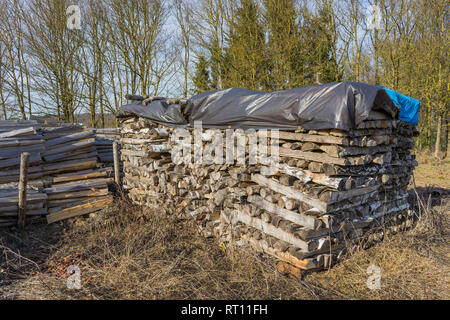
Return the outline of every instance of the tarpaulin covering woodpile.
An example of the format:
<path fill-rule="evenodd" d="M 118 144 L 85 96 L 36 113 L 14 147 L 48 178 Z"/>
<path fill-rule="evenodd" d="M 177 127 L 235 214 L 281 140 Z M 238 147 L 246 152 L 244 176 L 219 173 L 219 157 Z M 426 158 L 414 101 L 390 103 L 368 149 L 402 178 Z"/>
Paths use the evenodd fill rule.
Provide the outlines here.
<path fill-rule="evenodd" d="M 192 160 L 199 153 L 205 155 L 206 150 L 227 154 L 227 161 L 222 163 L 185 161 L 179 161 L 179 136 L 174 122 L 169 127 L 165 122 L 142 116 L 152 114 L 153 101 L 145 106 L 140 102 L 134 104 L 138 112 L 132 113 L 129 104 L 119 113 L 121 124 L 121 156 L 124 166 L 123 187 L 132 201 L 174 214 L 182 219 L 193 218 L 198 221 L 199 229 L 207 236 L 215 236 L 225 243 L 247 244 L 279 259 L 280 270 L 304 269 L 309 270 L 326 268 L 343 258 L 350 248 L 361 245 L 366 247 L 382 240 L 385 234 L 405 229 L 412 225 L 412 215 L 407 200 L 407 186 L 417 162 L 411 152 L 417 132 L 414 126 L 398 119 L 397 110 L 378 89 L 368 90 L 372 98 L 358 96 L 356 100 L 348 97 L 349 90 L 343 90 L 340 96 L 323 100 L 319 109 L 328 108 L 306 122 L 276 122 L 273 129 L 280 129 L 283 125 L 292 130 L 266 131 L 271 116 L 268 111 L 264 119 L 256 125 L 259 130 L 232 130 L 239 120 L 229 124 L 212 115 L 215 120 L 207 122 L 208 105 L 202 105 L 209 99 L 217 107 L 220 96 L 215 100 L 207 93 L 181 104 L 158 99 L 158 105 L 174 111 L 181 106 L 195 105 L 190 110 L 207 110 L 186 115 L 186 123 L 200 119 L 215 128 L 220 124 L 224 128 L 210 129 L 180 125 L 191 133 L 193 138 L 182 140 L 183 145 L 193 151 Z M 249 160 L 249 154 L 252 147 L 251 133 L 256 133 L 257 139 L 277 148 L 278 161 L 267 164 L 259 159 L 256 163 Z M 227 146 L 221 152 L 214 143 L 218 134 L 223 140 L 228 134 L 242 136 L 245 142 L 245 161 L 240 161 L 233 152 L 229 161 Z M 241 123 L 244 129 L 253 128 L 248 117 L 250 105 L 258 109 L 257 101 L 264 104 L 267 100 L 248 101 L 243 103 Z M 338 116 L 332 121 L 323 119 L 334 113 L 333 100 L 337 105 L 337 115 L 342 115 L 342 106 L 345 99 L 358 101 L 352 111 L 344 111 L 343 122 Z M 383 97 L 384 106 L 362 105 L 361 101 L 377 104 L 377 96 Z M 292 95 L 290 99 L 300 101 L 314 98 Z M 227 108 L 238 112 L 239 104 L 230 103 Z M 331 86 L 317 86 L 322 95 Z M 232 150 L 238 149 L 239 138 L 233 140 Z M 273 105 L 274 117 L 283 107 Z M 222 114 L 229 113 L 222 103 Z M 324 129 L 323 123 L 328 123 L 331 127 Z M 354 126 L 349 119 L 355 119 Z"/>
<path fill-rule="evenodd" d="M 128 112 L 168 126 L 193 125 L 195 121 L 202 121 L 203 126 L 207 128 L 225 128 L 229 126 L 239 128 L 260 128 L 294 130 L 299 126 L 308 129 L 338 129 L 347 130 L 359 128 L 364 120 L 367 120 L 371 111 L 378 111 L 394 119 L 398 110 L 384 90 L 378 87 L 366 84 L 354 82 L 343 82 L 296 88 L 290 90 L 271 92 L 262 92 L 236 88 L 202 93 L 189 99 L 185 105 L 175 104 L 167 104 L 165 100 L 157 99 L 146 104 L 138 103 L 131 104 L 121 107 L 118 116 L 124 116 Z"/>

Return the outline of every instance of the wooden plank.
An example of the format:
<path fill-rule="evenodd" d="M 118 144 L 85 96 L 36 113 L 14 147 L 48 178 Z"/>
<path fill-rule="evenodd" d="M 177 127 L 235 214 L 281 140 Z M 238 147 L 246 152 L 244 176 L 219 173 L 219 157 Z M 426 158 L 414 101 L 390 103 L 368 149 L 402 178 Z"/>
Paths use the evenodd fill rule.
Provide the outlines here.
<path fill-rule="evenodd" d="M 81 140 L 89 138 L 96 136 L 95 135 L 94 131 L 90 130 L 88 131 L 84 131 L 72 134 L 65 135 L 57 138 L 50 139 L 45 142 L 45 146 L 47 149 L 51 149 L 60 144 L 63 144 L 68 142 Z"/>
<path fill-rule="evenodd" d="M 293 188 L 286 186 L 281 185 L 277 182 L 262 176 L 258 174 L 252 174 L 251 179 L 255 182 L 260 185 L 268 188 L 276 192 L 281 193 L 285 195 L 290 198 L 292 198 L 305 203 L 315 208 L 320 212 L 325 213 L 327 209 L 327 203 L 313 198 Z"/>
<path fill-rule="evenodd" d="M 84 149 L 75 150 L 67 152 L 50 155 L 46 156 L 43 156 L 44 161 L 48 163 L 53 162 L 64 160 L 68 161 L 66 160 L 84 159 L 88 158 L 97 157 L 98 154 L 94 145 L 89 147 Z"/>
<path fill-rule="evenodd" d="M 314 230 L 321 225 L 321 221 L 316 219 L 312 217 L 301 215 L 297 212 L 293 212 L 278 206 L 265 200 L 259 196 L 249 196 L 247 200 L 257 206 L 264 210 L 277 215 L 285 219 L 310 229 Z"/>
<path fill-rule="evenodd" d="M 167 139 L 146 139 L 128 138 L 121 138 L 120 141 L 123 144 L 141 145 L 146 144 L 152 144 L 164 142 L 167 142 Z"/>
<path fill-rule="evenodd" d="M 348 139 L 344 138 L 331 136 L 315 135 L 306 134 L 300 133 L 296 133 L 283 131 L 279 131 L 278 133 L 279 135 L 279 139 L 299 141 L 304 141 L 309 142 L 329 144 L 348 145 Z"/>
<path fill-rule="evenodd" d="M 45 200 L 47 199 L 47 195 L 43 193 L 31 194 L 27 192 L 27 203 L 40 201 Z M 8 205 L 12 203 L 18 203 L 19 199 L 18 200 L 18 195 L 17 191 L 16 191 L 14 196 L 4 197 L 6 198 L 1 197 L 0 200 L 0 205 Z"/>
<path fill-rule="evenodd" d="M 44 189 L 44 192 L 49 195 L 49 194 L 62 193 L 79 191 L 94 188 L 103 187 L 107 187 L 107 183 L 112 183 L 113 179 L 111 178 L 99 178 L 97 179 L 87 180 L 80 182 L 77 181 L 64 184 L 56 185 L 52 187 Z"/>
<path fill-rule="evenodd" d="M 95 201 L 69 208 L 64 209 L 58 212 L 53 213 L 47 215 L 47 223 L 49 224 L 58 221 L 90 213 L 100 210 L 112 203 L 112 200 L 108 199 L 103 200 Z"/>
<path fill-rule="evenodd" d="M 251 245 L 256 249 L 262 251 L 279 259 L 287 262 L 297 267 L 305 270 L 309 270 L 317 268 L 317 264 L 315 260 L 310 258 L 306 259 L 301 259 L 303 260 L 298 259 L 287 252 L 282 252 L 273 248 L 268 246 L 266 243 L 247 237 L 247 235 L 243 235 L 243 238 L 246 238 Z"/>
<path fill-rule="evenodd" d="M 0 150 L 3 150 L 3 148 L 16 147 L 23 146 L 27 146 L 39 144 L 42 144 L 46 141 L 42 139 L 36 139 L 32 140 L 28 139 L 29 140 L 21 139 L 12 138 L 14 139 L 5 139 L 7 138 L 1 140 L 0 143 Z"/>
<path fill-rule="evenodd" d="M 341 158 L 332 157 L 324 153 L 305 152 L 297 150 L 293 150 L 281 147 L 279 150 L 279 155 L 282 157 L 288 157 L 313 161 L 325 163 L 330 163 L 338 165 L 349 165 L 351 164 L 348 160 Z"/>
<path fill-rule="evenodd" d="M 122 155 L 129 156 L 145 157 L 148 156 L 148 152 L 144 151 L 139 151 L 123 149 L 123 147 L 120 151 Z"/>
<path fill-rule="evenodd" d="M 293 235 L 284 231 L 283 230 L 265 222 L 261 219 L 252 217 L 240 211 L 235 210 L 233 212 L 237 220 L 245 224 L 261 231 L 276 238 L 291 244 L 297 247 L 303 251 L 306 252 L 310 251 L 309 244 L 306 242 L 293 236 Z"/>
<path fill-rule="evenodd" d="M 93 189 L 79 191 L 50 194 L 47 196 L 49 201 L 54 200 L 69 199 L 73 198 L 90 197 L 98 197 L 108 195 L 108 192 L 109 193 L 107 188 L 102 188 L 104 189 L 97 189 L 91 190 Z"/>
<path fill-rule="evenodd" d="M 52 174 L 66 171 L 77 170 L 83 170 L 97 167 L 97 158 L 87 158 L 89 159 L 81 160 L 74 160 L 62 162 L 51 164 L 47 164 L 43 166 L 44 171 L 49 174 Z"/>
<path fill-rule="evenodd" d="M 112 168 L 102 168 L 104 169 L 84 171 L 65 174 L 55 177 L 52 178 L 53 183 L 60 183 L 73 181 L 84 180 L 95 178 L 107 177 L 112 171 Z"/>
<path fill-rule="evenodd" d="M 322 185 L 341 191 L 345 190 L 346 182 L 348 179 L 348 177 L 331 177 L 325 174 L 319 173 L 314 173 L 308 170 L 300 169 L 296 167 L 292 167 L 285 164 L 280 163 L 274 167 L 276 167 L 280 173 L 287 174 L 296 178 L 305 184 L 311 181 L 318 184 Z"/>
<path fill-rule="evenodd" d="M 47 215 L 48 211 L 47 212 L 47 208 L 42 208 L 38 209 L 34 209 L 30 210 L 28 208 L 24 216 L 30 216 Z M 0 217 L 18 217 L 19 214 L 17 210 L 16 211 L 4 212 L 0 212 Z"/>
<path fill-rule="evenodd" d="M 88 139 L 72 143 L 59 147 L 52 149 L 43 153 L 44 156 L 47 156 L 62 153 L 84 148 L 95 145 L 95 139 L 93 138 L 89 138 L 91 139 Z"/>
<path fill-rule="evenodd" d="M 341 201 L 346 199 L 350 199 L 357 196 L 370 193 L 378 189 L 381 186 L 378 184 L 374 186 L 365 187 L 361 188 L 356 188 L 351 190 L 345 191 L 326 191 L 321 194 L 320 197 L 321 200 L 326 202 L 329 204 Z"/>
<path fill-rule="evenodd" d="M 49 203 L 50 204 L 51 203 L 48 208 L 48 214 L 51 214 L 56 213 L 68 208 L 81 205 L 90 203 L 94 203 L 101 200 L 107 200 L 112 201 L 114 196 L 110 195 L 98 197 L 81 198 L 68 200 L 54 200 Z M 59 201 L 59 203 L 55 203 L 58 202 Z"/>
<path fill-rule="evenodd" d="M 6 132 L 0 133 L 0 138 L 4 138 L 17 137 L 32 135 L 36 134 L 36 130 L 32 127 L 28 127 L 28 128 L 19 129 Z"/>
<path fill-rule="evenodd" d="M 18 176 L 20 172 L 20 168 L 15 168 L 17 169 L 11 169 L 1 170 L 0 173 L 0 178 L 2 177 L 15 176 L 19 177 Z M 42 166 L 38 166 L 31 166 L 28 168 L 28 172 L 30 173 L 37 172 L 41 172 L 42 170 Z M 29 159 L 29 164 L 31 163 Z M 31 154 L 30 157 L 32 156 Z M 18 179 L 17 180 L 18 182 Z"/>
<path fill-rule="evenodd" d="M 0 149 L 0 159 L 6 159 L 20 156 L 22 152 L 37 153 L 45 151 L 44 145 L 40 144 L 34 144 L 36 145 L 21 146 L 17 147 L 7 148 Z"/>
<path fill-rule="evenodd" d="M 9 212 L 13 211 L 17 213 L 19 209 L 18 204 L 17 204 L 14 203 L 7 206 L 0 206 L 0 212 Z M 44 207 L 45 201 L 40 201 L 42 202 L 31 203 L 27 203 L 26 208 L 27 208 L 27 212 L 31 210 L 41 209 Z"/>

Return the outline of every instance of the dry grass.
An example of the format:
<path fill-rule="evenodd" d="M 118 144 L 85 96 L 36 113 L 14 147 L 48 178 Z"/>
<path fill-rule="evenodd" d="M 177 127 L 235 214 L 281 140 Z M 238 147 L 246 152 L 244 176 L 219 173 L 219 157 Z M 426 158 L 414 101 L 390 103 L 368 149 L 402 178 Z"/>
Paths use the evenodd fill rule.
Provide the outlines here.
<path fill-rule="evenodd" d="M 438 186 L 442 188 L 450 189 L 450 158 L 445 159 L 440 161 L 432 157 L 430 157 L 429 153 L 422 152 L 417 155 L 417 159 L 420 165 L 416 168 L 415 173 L 416 185 L 420 187 L 431 186 Z"/>
<path fill-rule="evenodd" d="M 357 251 L 346 260 L 327 271 L 307 275 L 303 282 L 277 274 L 274 261 L 251 250 L 235 247 L 225 249 L 213 239 L 206 239 L 199 235 L 193 221 L 179 221 L 172 216 L 134 206 L 123 200 L 100 213 L 86 218 L 73 219 L 61 225 L 54 225 L 53 235 L 62 234 L 57 240 L 50 238 L 45 225 L 37 226 L 24 232 L 29 235 L 25 242 L 19 231 L 10 230 L 7 235 L 0 234 L 0 266 L 4 271 L 0 275 L 0 297 L 16 299 L 194 299 L 450 299 L 449 209 L 450 203 L 448 195 L 440 189 L 438 193 L 429 188 L 417 188 L 419 199 L 413 191 L 410 198 L 420 218 L 416 226 L 411 230 L 391 236 L 378 245 L 367 250 Z M 64 275 L 65 267 L 74 261 L 81 267 L 83 283 L 82 290 L 67 290 Z M 374 264 L 381 268 L 381 290 L 368 290 L 366 283 L 368 276 L 367 267 Z"/>

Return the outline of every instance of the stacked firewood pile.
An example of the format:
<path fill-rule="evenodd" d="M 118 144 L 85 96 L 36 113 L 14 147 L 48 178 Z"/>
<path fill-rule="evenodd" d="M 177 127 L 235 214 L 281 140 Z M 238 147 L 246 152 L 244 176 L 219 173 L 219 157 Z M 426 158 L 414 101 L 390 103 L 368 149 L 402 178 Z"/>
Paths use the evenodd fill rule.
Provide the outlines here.
<path fill-rule="evenodd" d="M 26 152 L 30 154 L 28 163 L 27 186 L 27 205 L 26 216 L 34 216 L 47 215 L 47 222 L 52 222 L 78 215 L 93 212 L 102 208 L 113 200 L 108 190 L 108 184 L 112 182 L 111 174 L 113 169 L 105 167 L 99 162 L 95 142 L 95 132 L 76 124 L 51 123 L 35 120 L 25 120 L 21 121 L 0 121 L 0 226 L 17 224 L 18 206 L 18 188 L 20 159 L 21 153 Z"/>
<path fill-rule="evenodd" d="M 305 130 L 270 132 L 265 139 L 262 131 L 255 131 L 270 146 L 278 146 L 279 160 L 271 163 L 251 163 L 248 156 L 250 144 L 247 143 L 245 164 L 236 160 L 236 155 L 221 164 L 203 160 L 203 164 L 194 164 L 195 154 L 211 148 L 211 131 L 201 130 L 200 139 L 201 145 L 196 144 L 195 134 L 184 144 L 191 144 L 191 163 L 180 162 L 177 142 L 173 138 L 175 130 L 136 116 L 121 118 L 121 156 L 124 166 L 123 187 L 133 202 L 178 215 L 180 219 L 194 218 L 205 236 L 216 236 L 223 243 L 249 244 L 253 247 L 277 258 L 279 271 L 299 274 L 300 270 L 315 270 L 329 267 L 344 257 L 352 248 L 361 247 L 365 248 L 382 240 L 385 235 L 403 230 L 412 225 L 412 213 L 409 209 L 406 189 L 417 161 L 410 152 L 414 144 L 415 127 L 402 121 L 385 119 L 375 112 L 357 129 L 349 131 L 334 130 Z M 226 130 L 216 130 L 225 140 Z M 192 133 L 195 129 L 188 126 L 188 130 Z"/>

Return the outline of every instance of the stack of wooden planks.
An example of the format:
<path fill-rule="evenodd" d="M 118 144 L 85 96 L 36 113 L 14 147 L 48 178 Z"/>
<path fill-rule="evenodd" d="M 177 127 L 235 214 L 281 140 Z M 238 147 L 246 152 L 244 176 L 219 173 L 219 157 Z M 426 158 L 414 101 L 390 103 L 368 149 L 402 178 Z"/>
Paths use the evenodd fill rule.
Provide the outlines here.
<path fill-rule="evenodd" d="M 42 186 L 42 177 L 44 176 L 41 165 L 42 161 L 41 153 L 45 150 L 45 141 L 40 130 L 43 127 L 34 120 L 18 120 L 14 121 L 0 120 L 0 184 L 14 182 L 18 182 L 19 178 L 19 173 L 20 157 L 21 153 L 26 152 L 30 153 L 29 163 L 30 167 L 28 171 L 29 173 L 28 179 L 30 185 L 38 185 Z"/>
<path fill-rule="evenodd" d="M 205 236 L 215 236 L 225 243 L 249 244 L 255 248 L 279 259 L 279 270 L 299 274 L 300 270 L 313 270 L 327 268 L 341 259 L 353 248 L 361 246 L 365 248 L 382 240 L 386 234 L 394 233 L 412 226 L 412 215 L 407 200 L 407 186 L 417 162 L 411 152 L 417 132 L 414 126 L 399 120 L 386 119 L 374 114 L 358 128 L 349 132 L 338 130 L 305 130 L 270 132 L 264 139 L 265 132 L 256 130 L 257 135 L 270 144 L 278 147 L 279 159 L 270 165 L 248 162 L 249 143 L 246 147 L 247 154 L 245 163 L 237 161 L 236 155 L 221 164 L 203 160 L 202 164 L 192 163 L 198 154 L 211 149 L 212 134 L 219 132 L 225 138 L 227 130 L 208 131 L 200 129 L 200 148 L 194 135 L 184 143 L 192 145 L 191 163 L 181 163 L 177 160 L 179 148 L 175 154 L 174 130 L 136 116 L 121 119 L 121 156 L 124 174 L 123 187 L 135 203 L 176 214 L 182 219 L 194 218 Z M 192 134 L 194 129 L 187 128 Z"/>
<path fill-rule="evenodd" d="M 47 195 L 48 212 L 47 219 L 49 223 L 79 215 L 97 211 L 113 200 L 108 190 L 108 184 L 113 183 L 112 168 L 102 168 L 98 160 L 98 153 L 96 147 L 96 135 L 94 130 L 77 125 L 70 125 L 62 127 L 57 127 L 44 133 L 46 148 L 43 158 L 45 162 L 44 169 L 51 182 L 44 190 Z"/>
<path fill-rule="evenodd" d="M 112 168 L 104 167 L 98 160 L 98 155 L 96 147 L 96 136 L 94 131 L 77 124 L 67 124 L 59 122 L 50 122 L 35 120 L 26 120 L 14 121 L 0 121 L 0 226 L 14 224 L 14 216 L 17 216 L 17 205 L 20 157 L 21 153 L 26 152 L 30 153 L 28 171 L 27 215 L 47 215 L 48 223 L 78 215 L 97 211 L 113 200 L 108 190 L 108 184 L 113 182 L 112 175 Z"/>
<path fill-rule="evenodd" d="M 101 162 L 108 166 L 113 166 L 113 142 L 116 141 L 118 142 L 120 138 L 120 128 L 110 128 L 100 129 L 98 128 L 94 130 L 96 134 L 95 143 L 99 158 Z"/>

